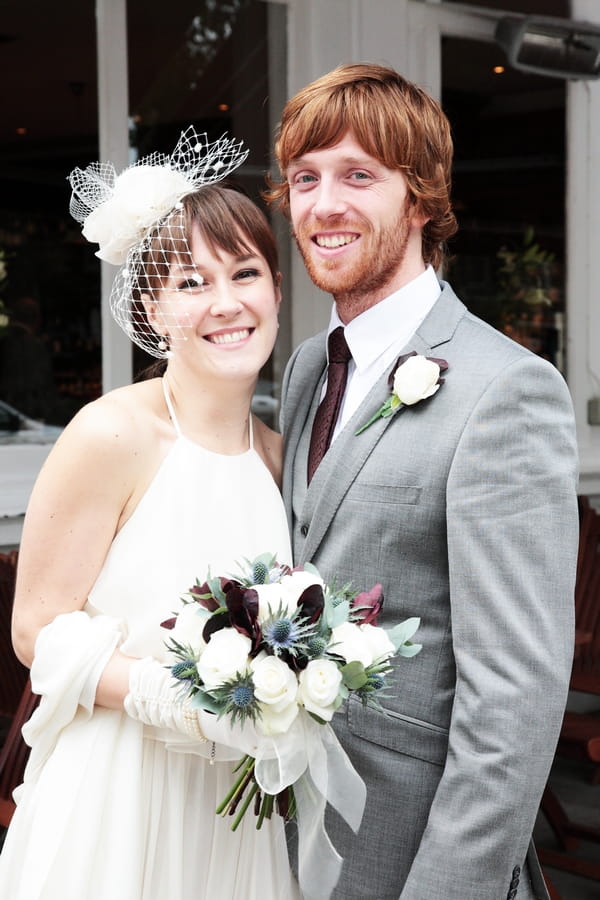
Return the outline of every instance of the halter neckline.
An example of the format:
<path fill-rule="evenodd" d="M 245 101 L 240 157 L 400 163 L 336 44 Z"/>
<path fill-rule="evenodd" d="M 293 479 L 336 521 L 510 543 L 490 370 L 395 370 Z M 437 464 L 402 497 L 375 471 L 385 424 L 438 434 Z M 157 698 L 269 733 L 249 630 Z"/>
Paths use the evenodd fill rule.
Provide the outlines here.
<path fill-rule="evenodd" d="M 174 409 L 166 374 L 166 373 L 161 377 L 163 392 L 167 408 L 175 431 L 178 437 L 185 437 L 182 432 L 177 418 Z M 253 428 L 252 413 L 250 410 L 248 424 L 249 442 L 249 449 L 254 450 L 253 439 Z"/>

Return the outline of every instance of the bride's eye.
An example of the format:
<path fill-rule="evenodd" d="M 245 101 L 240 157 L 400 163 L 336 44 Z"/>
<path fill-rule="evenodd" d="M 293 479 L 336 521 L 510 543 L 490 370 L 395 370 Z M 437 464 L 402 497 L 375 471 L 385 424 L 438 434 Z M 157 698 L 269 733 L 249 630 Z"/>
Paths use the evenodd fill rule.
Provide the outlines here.
<path fill-rule="evenodd" d="M 252 279 L 257 277 L 261 274 L 259 269 L 255 268 L 246 268 L 236 273 L 235 278 L 238 280 L 247 280 Z"/>
<path fill-rule="evenodd" d="M 194 275 L 181 279 L 176 285 L 176 291 L 187 291 L 202 290 L 206 287 L 206 283 L 201 275 Z"/>

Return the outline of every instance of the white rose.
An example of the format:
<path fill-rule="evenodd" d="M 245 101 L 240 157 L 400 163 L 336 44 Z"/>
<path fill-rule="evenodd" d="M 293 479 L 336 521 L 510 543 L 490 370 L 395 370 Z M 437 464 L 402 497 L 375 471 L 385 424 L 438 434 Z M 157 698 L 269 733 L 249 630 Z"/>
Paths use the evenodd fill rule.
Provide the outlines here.
<path fill-rule="evenodd" d="M 358 625 L 350 622 L 346 622 L 333 628 L 330 643 L 331 652 L 343 657 L 347 663 L 354 661 L 360 662 L 366 668 L 373 663 L 373 655 L 371 647 L 368 641 Z"/>
<path fill-rule="evenodd" d="M 208 690 L 219 686 L 228 680 L 233 679 L 238 672 L 245 673 L 248 667 L 248 658 L 251 648 L 251 639 L 232 628 L 225 628 L 214 633 L 201 655 L 197 666 L 200 677 Z"/>
<path fill-rule="evenodd" d="M 271 584 L 262 584 L 253 586 L 253 589 L 257 591 L 259 604 L 258 615 L 259 624 L 277 613 L 282 599 L 282 591 L 280 583 L 273 583 Z M 287 606 L 283 610 L 283 615 L 288 614 Z"/>
<path fill-rule="evenodd" d="M 439 388 L 438 380 L 440 375 L 440 368 L 438 364 L 421 355 L 416 355 L 408 358 L 396 371 L 394 379 L 393 391 L 404 405 L 412 405 L 435 394 Z"/>
<path fill-rule="evenodd" d="M 324 659 L 316 659 L 309 662 L 307 666 L 300 674 L 298 698 L 305 708 L 326 721 L 330 721 L 336 708 L 335 703 L 338 696 L 342 677 L 337 665 L 332 660 Z"/>
<path fill-rule="evenodd" d="M 396 650 L 394 645 L 383 628 L 369 624 L 358 626 L 363 635 L 370 650 L 374 662 L 380 662 L 388 659 L 395 654 Z"/>
<path fill-rule="evenodd" d="M 298 714 L 299 710 L 298 704 L 295 700 L 280 709 L 276 710 L 271 705 L 260 703 L 259 705 L 261 714 L 256 723 L 257 729 L 265 735 L 270 735 L 283 734 L 287 732 Z"/>
<path fill-rule="evenodd" d="M 197 603 L 188 603 L 183 606 L 176 619 L 174 627 L 170 633 L 170 637 L 185 646 L 189 646 L 192 650 L 197 658 L 207 645 L 202 636 L 202 633 L 208 617 L 208 613 L 201 608 Z"/>
<path fill-rule="evenodd" d="M 260 654 L 252 661 L 251 666 L 255 697 L 260 702 L 271 707 L 274 712 L 281 711 L 296 699 L 298 684 L 295 673 L 279 657 Z"/>
<path fill-rule="evenodd" d="M 166 166 L 137 165 L 128 169 L 116 178 L 111 197 L 90 213 L 85 221 L 82 232 L 87 241 L 99 243 L 99 249 L 96 254 L 99 258 L 116 265 L 124 263 L 129 250 L 143 239 L 147 229 L 172 210 L 179 199 L 194 188 L 183 174 Z"/>

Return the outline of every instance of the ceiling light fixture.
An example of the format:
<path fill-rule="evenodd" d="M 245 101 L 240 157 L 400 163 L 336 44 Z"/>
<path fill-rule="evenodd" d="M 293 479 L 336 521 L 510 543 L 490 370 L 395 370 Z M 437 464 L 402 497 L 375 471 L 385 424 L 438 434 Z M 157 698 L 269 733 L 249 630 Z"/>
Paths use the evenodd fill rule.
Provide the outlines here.
<path fill-rule="evenodd" d="M 567 79 L 591 79 L 600 77 L 600 27 L 566 19 L 530 16 L 522 18 L 508 16 L 499 20 L 495 32 L 495 40 L 505 51 L 511 66 L 523 71 Z"/>

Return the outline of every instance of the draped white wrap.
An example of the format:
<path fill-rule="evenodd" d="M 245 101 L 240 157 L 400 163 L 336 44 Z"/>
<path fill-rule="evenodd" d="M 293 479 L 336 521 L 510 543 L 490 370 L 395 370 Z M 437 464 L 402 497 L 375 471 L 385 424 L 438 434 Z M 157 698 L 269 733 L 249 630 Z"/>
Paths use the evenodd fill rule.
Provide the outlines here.
<path fill-rule="evenodd" d="M 301 709 L 290 729 L 284 734 L 264 738 L 260 741 L 255 766 L 255 778 L 261 790 L 274 795 L 293 783 L 297 809 L 298 841 L 298 881 L 305 900 L 328 898 L 337 883 L 343 861 L 326 833 L 324 822 L 325 807 L 328 802 L 339 813 L 353 830 L 357 833 L 362 817 L 366 799 L 366 786 L 352 765 L 330 725 L 320 725 L 305 710 Z"/>

